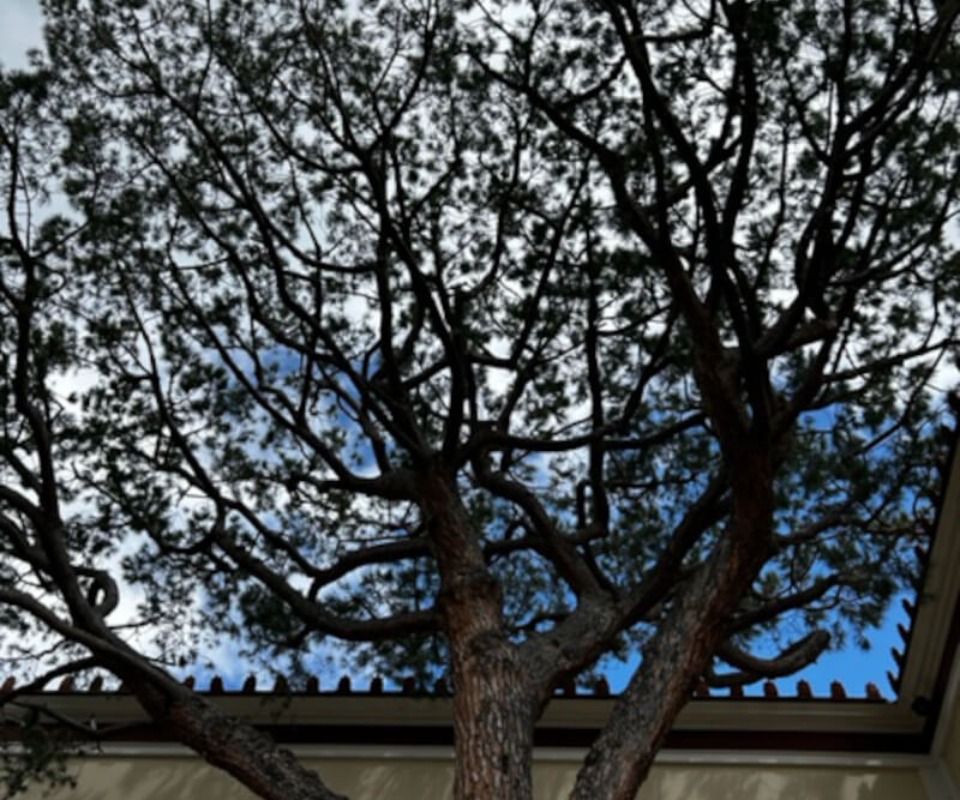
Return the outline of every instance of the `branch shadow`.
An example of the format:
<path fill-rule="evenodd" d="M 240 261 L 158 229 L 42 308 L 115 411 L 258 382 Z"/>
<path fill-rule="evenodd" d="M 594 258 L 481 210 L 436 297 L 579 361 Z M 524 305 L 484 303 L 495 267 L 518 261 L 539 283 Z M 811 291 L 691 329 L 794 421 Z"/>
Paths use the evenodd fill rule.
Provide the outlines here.
<path fill-rule="evenodd" d="M 74 760 L 70 767 L 78 780 L 75 788 L 63 787 L 50 793 L 43 785 L 37 784 L 21 797 L 25 800 L 182 800 L 186 798 L 215 798 L 219 800 L 258 800 L 257 796 L 227 774 L 196 759 L 184 758 L 115 758 L 94 757 Z M 452 797 L 453 775 L 452 765 L 441 761 L 377 761 L 373 759 L 345 759 L 335 761 L 304 759 L 305 765 L 318 771 L 331 789 L 345 794 L 352 800 L 378 800 L 383 797 L 401 800 L 441 800 Z"/>
<path fill-rule="evenodd" d="M 904 800 L 924 800 L 926 794 L 918 774 L 911 770 L 884 770 L 868 768 L 758 767 L 710 765 L 656 766 L 636 796 L 638 800 Z M 535 780 L 535 800 L 566 800 L 575 779 L 576 769 L 575 765 L 539 765 Z"/>
<path fill-rule="evenodd" d="M 713 765 L 667 765 L 654 768 L 637 796 L 637 800 L 904 800 L 922 800 L 927 796 L 916 771 L 866 768 L 754 767 Z M 138 758 L 96 757 L 74 762 L 78 782 L 75 789 L 64 788 L 46 795 L 39 784 L 24 795 L 25 800 L 39 800 L 47 795 L 50 800 L 181 800 L 185 798 L 216 798 L 220 800 L 256 800 L 255 795 L 225 773 L 191 758 Z M 440 760 L 388 760 L 345 758 L 337 760 L 304 759 L 307 766 L 318 770 L 331 789 L 345 794 L 352 800 L 446 800 L 453 796 L 453 764 Z M 534 765 L 534 800 L 566 800 L 572 788 L 579 764 L 562 762 Z"/>

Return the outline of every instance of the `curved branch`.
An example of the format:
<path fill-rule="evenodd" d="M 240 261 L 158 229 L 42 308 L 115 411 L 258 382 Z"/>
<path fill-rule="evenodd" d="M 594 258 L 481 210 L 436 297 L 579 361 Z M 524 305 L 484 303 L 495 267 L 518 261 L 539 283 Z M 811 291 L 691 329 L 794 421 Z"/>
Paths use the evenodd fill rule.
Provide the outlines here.
<path fill-rule="evenodd" d="M 785 648 L 777 657 L 770 659 L 760 658 L 744 651 L 728 641 L 718 647 L 716 653 L 718 657 L 728 664 L 738 669 L 739 672 L 716 674 L 711 667 L 706 673 L 705 679 L 709 686 L 724 687 L 735 686 L 754 682 L 761 679 L 783 677 L 794 673 L 815 662 L 830 644 L 830 635 L 825 631 L 815 631 Z"/>

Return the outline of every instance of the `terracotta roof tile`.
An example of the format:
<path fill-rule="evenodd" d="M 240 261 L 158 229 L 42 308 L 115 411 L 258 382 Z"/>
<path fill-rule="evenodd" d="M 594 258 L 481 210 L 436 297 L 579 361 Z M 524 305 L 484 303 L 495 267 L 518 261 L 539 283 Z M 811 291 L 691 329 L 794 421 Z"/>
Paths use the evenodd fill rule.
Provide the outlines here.
<path fill-rule="evenodd" d="M 916 546 L 913 551 L 919 567 L 914 584 L 915 596 L 913 600 L 903 598 L 902 606 L 908 617 L 909 625 L 897 624 L 897 629 L 904 643 L 903 650 L 892 649 L 892 654 L 896 664 L 896 674 L 892 671 L 886 671 L 886 677 L 895 695 L 899 697 L 902 675 L 914 632 L 922 588 L 926 581 L 929 556 L 933 537 L 938 525 L 940 511 L 944 506 L 947 485 L 955 448 L 960 447 L 960 393 L 949 393 L 947 399 L 955 418 L 952 426 L 942 425 L 939 432 L 945 445 L 943 453 L 937 461 L 939 473 L 939 486 L 931 488 L 931 496 L 938 511 L 936 518 L 921 520 L 920 524 L 929 537 L 925 546 Z"/>
<path fill-rule="evenodd" d="M 904 661 L 904 657 L 903 653 L 894 647 L 890 647 L 890 652 L 899 670 L 903 670 Z"/>
<path fill-rule="evenodd" d="M 414 695 L 423 694 L 444 697 L 452 695 L 452 689 L 447 678 L 439 678 L 425 693 L 419 689 L 415 677 L 406 677 L 390 685 L 379 675 L 372 678 L 366 690 L 354 691 L 352 676 L 342 675 L 334 688 L 322 693 L 350 696 Z M 316 695 L 321 693 L 321 684 L 318 676 L 308 676 L 301 685 L 291 685 L 289 676 L 278 674 L 271 688 L 258 689 L 256 675 L 249 675 L 240 686 L 229 687 L 220 675 L 213 675 L 207 688 L 198 691 L 203 694 L 215 695 L 232 694 L 263 695 L 278 694 L 299 694 Z M 698 682 L 692 691 L 695 699 L 721 699 L 776 700 L 783 697 L 775 682 L 768 680 L 762 684 L 762 694 L 746 694 L 743 686 L 731 686 L 728 694 L 714 693 L 705 682 Z M 866 683 L 864 697 L 849 698 L 841 682 L 832 681 L 829 696 L 814 694 L 808 681 L 802 679 L 797 682 L 795 698 L 805 700 L 839 700 L 854 699 L 886 702 L 875 683 Z M 608 679 L 601 675 L 590 687 L 578 689 L 574 680 L 567 680 L 557 687 L 557 695 L 570 698 L 613 698 Z M 84 687 L 79 687 L 73 676 L 66 676 L 54 691 L 58 693 L 73 693 L 80 692 L 121 694 L 129 691 L 127 685 L 121 683 L 118 687 L 105 689 L 105 677 L 96 674 Z M 13 691 L 17 682 L 12 676 L 6 678 L 0 687 L 0 693 Z M 198 679 L 190 674 L 181 681 L 187 688 L 196 689 Z M 898 679 L 891 673 L 887 674 L 891 682 Z"/>
<path fill-rule="evenodd" d="M 886 676 L 891 687 L 895 695 L 899 695 L 900 683 L 900 674 L 895 675 L 891 670 L 886 671 Z"/>

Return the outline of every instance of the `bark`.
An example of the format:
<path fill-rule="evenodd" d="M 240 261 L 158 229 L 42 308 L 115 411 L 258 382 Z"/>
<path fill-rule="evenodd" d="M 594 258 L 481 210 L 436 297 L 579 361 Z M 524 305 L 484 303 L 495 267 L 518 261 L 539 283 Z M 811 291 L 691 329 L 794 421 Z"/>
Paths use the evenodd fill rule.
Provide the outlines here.
<path fill-rule="evenodd" d="M 158 724 L 167 729 L 178 741 L 194 750 L 212 765 L 229 773 L 248 789 L 266 800 L 348 800 L 344 796 L 330 790 L 315 772 L 304 767 L 294 754 L 251 726 L 223 712 L 186 689 L 174 697 L 141 680 L 132 681 L 133 692 L 142 706 Z"/>
<path fill-rule="evenodd" d="M 436 475 L 423 483 L 421 504 L 427 519 L 428 532 L 435 543 L 442 581 L 440 598 L 451 654 L 454 691 L 453 704 L 456 760 L 454 793 L 456 800 L 530 800 L 532 796 L 532 752 L 536 702 L 517 647 L 507 637 L 502 612 L 502 595 L 500 587 L 485 565 L 482 547 L 451 481 Z"/>
<path fill-rule="evenodd" d="M 532 753 L 534 718 L 517 659 L 504 651 L 503 644 L 481 634 L 473 639 L 472 652 L 458 654 L 453 658 L 454 675 L 455 787 L 455 800 L 530 800 L 532 796 Z M 485 641 L 494 646 L 485 651 Z"/>
<path fill-rule="evenodd" d="M 587 755 L 571 796 L 572 800 L 633 800 L 678 714 L 690 698 L 694 684 L 711 664 L 712 657 L 726 635 L 729 618 L 767 558 L 772 534 L 773 502 L 771 470 L 768 453 L 753 451 L 733 467 L 734 514 L 730 528 L 713 555 L 683 592 L 644 652 L 641 666 L 616 704 L 608 722 Z"/>

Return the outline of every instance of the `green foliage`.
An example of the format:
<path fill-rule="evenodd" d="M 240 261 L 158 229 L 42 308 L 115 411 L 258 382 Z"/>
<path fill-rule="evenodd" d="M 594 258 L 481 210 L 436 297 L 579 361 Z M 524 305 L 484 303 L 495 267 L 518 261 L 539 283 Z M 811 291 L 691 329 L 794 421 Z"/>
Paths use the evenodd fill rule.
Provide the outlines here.
<path fill-rule="evenodd" d="M 76 778 L 67 763 L 68 750 L 66 741 L 45 729 L 33 714 L 21 727 L 19 740 L 14 744 L 0 743 L 0 789 L 4 790 L 3 800 L 11 800 L 29 790 L 36 790 L 38 782 L 43 787 L 41 795 L 45 797 L 63 787 L 76 788 Z"/>
<path fill-rule="evenodd" d="M 728 457 L 704 388 L 707 366 L 723 375 L 751 430 L 774 443 L 776 509 L 770 557 L 738 611 L 743 618 L 828 578 L 834 583 L 813 601 L 730 633 L 743 645 L 823 626 L 861 639 L 918 571 L 912 547 L 927 538 L 946 364 L 956 357 L 960 272 L 951 232 L 960 184 L 956 44 L 947 43 L 927 70 L 898 79 L 935 21 L 935 7 L 871 0 L 737 3 L 743 26 L 709 2 L 625 4 L 622 19 L 595 3 L 245 2 L 47 0 L 49 63 L 38 76 L 12 75 L 0 82 L 0 108 L 8 115 L 57 99 L 42 121 L 56 172 L 34 180 L 68 194 L 78 226 L 58 218 L 37 229 L 41 294 L 31 346 L 31 382 L 56 419 L 56 453 L 63 486 L 78 499 L 67 529 L 77 559 L 121 558 L 126 579 L 144 593 L 139 618 L 158 630 L 156 658 L 172 663 L 208 638 L 240 640 L 247 654 L 271 664 L 288 657 L 304 669 L 340 637 L 357 665 L 429 682 L 448 667 L 443 629 L 364 639 L 337 627 L 434 610 L 443 592 L 427 513 L 415 496 L 383 488 L 389 479 L 445 468 L 500 587 L 511 641 L 550 630 L 577 606 L 579 590 L 557 564 L 539 524 L 568 543 L 610 596 L 627 596 L 653 573 L 688 512 L 719 483 L 709 521 L 677 564 L 668 594 L 604 645 L 616 653 L 644 642 L 730 525 Z M 8 450 L 34 453 L 11 400 L 14 330 L 0 322 L 0 407 Z M 701 301 L 721 348 L 708 365 L 678 282 Z M 378 546 L 412 544 L 411 552 L 338 571 L 341 562 Z M 48 388 L 51 380 L 82 371 L 93 377 L 70 404 Z M 523 488 L 538 510 L 495 486 L 491 474 Z M 322 611 L 321 620 L 294 611 L 285 590 Z M 14 253 L 4 244 L 4 275 L 18 275 Z"/>

